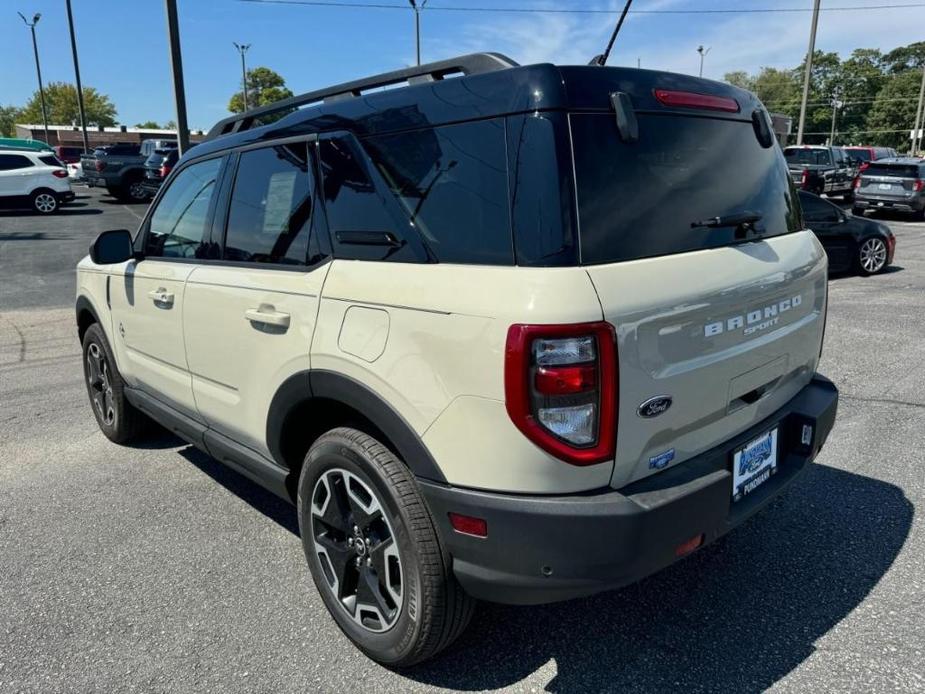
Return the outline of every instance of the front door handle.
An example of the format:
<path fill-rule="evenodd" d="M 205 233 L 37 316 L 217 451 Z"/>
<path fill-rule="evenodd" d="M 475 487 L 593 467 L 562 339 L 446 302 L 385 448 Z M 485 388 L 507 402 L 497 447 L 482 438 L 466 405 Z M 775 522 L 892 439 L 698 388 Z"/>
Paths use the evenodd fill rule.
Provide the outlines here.
<path fill-rule="evenodd" d="M 276 311 L 274 306 L 270 304 L 261 304 L 257 309 L 247 309 L 244 315 L 247 320 L 253 323 L 269 325 L 284 328 L 288 328 L 290 324 L 290 314 Z"/>
<path fill-rule="evenodd" d="M 157 306 L 170 307 L 174 304 L 174 294 L 166 290 L 166 288 L 160 287 L 158 289 L 148 292 L 148 296 Z"/>

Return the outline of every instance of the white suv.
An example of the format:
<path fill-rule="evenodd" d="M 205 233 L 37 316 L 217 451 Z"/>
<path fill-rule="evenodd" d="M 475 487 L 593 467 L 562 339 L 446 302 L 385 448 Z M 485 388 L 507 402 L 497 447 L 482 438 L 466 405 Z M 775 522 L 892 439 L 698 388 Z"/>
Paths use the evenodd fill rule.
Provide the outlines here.
<path fill-rule="evenodd" d="M 0 205 L 7 207 L 28 207 L 39 214 L 50 214 L 56 212 L 62 203 L 72 200 L 75 194 L 71 190 L 68 171 L 52 152 L 39 152 L 14 148 L 12 149 L 0 149 Z"/>
<path fill-rule="evenodd" d="M 826 316 L 827 262 L 815 234 L 803 228 L 799 204 L 765 110 L 751 93 L 717 82 L 651 71 L 595 67 L 519 66 L 498 54 L 481 54 L 391 73 L 296 97 L 222 121 L 168 176 L 134 238 L 126 229 L 103 233 L 78 267 L 77 322 L 88 392 L 99 426 L 109 439 L 125 444 L 141 433 L 148 417 L 296 505 L 305 554 L 321 598 L 342 630 L 371 657 L 396 667 L 422 661 L 450 643 L 467 624 L 476 599 L 528 605 L 583 596 L 635 581 L 704 546 L 763 508 L 806 469 L 831 431 L 837 407 L 836 387 L 817 373 Z"/>

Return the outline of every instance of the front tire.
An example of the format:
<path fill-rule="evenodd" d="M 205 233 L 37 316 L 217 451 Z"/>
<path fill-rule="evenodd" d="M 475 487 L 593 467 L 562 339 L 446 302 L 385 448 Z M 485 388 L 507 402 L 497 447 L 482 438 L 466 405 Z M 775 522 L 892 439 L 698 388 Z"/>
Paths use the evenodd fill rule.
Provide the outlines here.
<path fill-rule="evenodd" d="M 125 444 L 137 438 L 143 430 L 148 421 L 145 415 L 132 406 L 124 396 L 124 382 L 118 370 L 106 337 L 99 325 L 95 323 L 87 329 L 83 339 L 83 363 L 85 382 L 93 411 L 100 429 L 107 438 L 118 444 Z"/>
<path fill-rule="evenodd" d="M 369 657 L 391 667 L 409 666 L 430 658 L 453 642 L 466 627 L 474 609 L 474 600 L 462 591 L 440 546 L 435 524 L 411 472 L 393 453 L 373 437 L 352 428 L 337 428 L 321 436 L 307 453 L 299 480 L 297 507 L 303 546 L 314 581 L 326 606 L 342 631 Z"/>
<path fill-rule="evenodd" d="M 33 210 L 39 214 L 46 215 L 53 214 L 57 212 L 59 208 L 58 200 L 54 192 L 46 189 L 41 189 L 32 193 L 31 198 L 31 206 Z"/>
<path fill-rule="evenodd" d="M 880 273 L 886 268 L 888 255 L 886 243 L 884 240 L 878 237 L 871 237 L 862 241 L 858 249 L 858 254 L 857 261 L 859 270 L 861 274 L 866 276 Z"/>

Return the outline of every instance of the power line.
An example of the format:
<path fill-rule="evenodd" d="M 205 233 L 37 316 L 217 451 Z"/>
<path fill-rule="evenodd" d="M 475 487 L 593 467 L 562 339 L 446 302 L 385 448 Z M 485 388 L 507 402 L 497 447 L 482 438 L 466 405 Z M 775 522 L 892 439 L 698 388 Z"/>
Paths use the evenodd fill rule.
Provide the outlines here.
<path fill-rule="evenodd" d="M 878 101 L 916 101 L 918 97 L 897 97 L 893 98 L 848 100 L 843 100 L 843 105 L 848 105 L 868 103 L 874 103 Z M 792 99 L 790 100 L 771 100 L 763 102 L 766 104 L 787 105 L 800 103 L 800 99 Z M 829 105 L 831 100 L 808 101 L 806 105 Z"/>
<path fill-rule="evenodd" d="M 620 10 L 573 8 L 505 7 L 430 5 L 427 11 L 494 13 L 511 13 L 616 15 Z M 631 9 L 628 14 L 651 15 L 739 14 L 807 13 L 812 12 L 812 8 L 797 7 L 787 8 L 726 8 L 688 9 Z M 237 0 L 241 2 L 260 4 L 295 5 L 348 9 L 383 9 L 407 11 L 408 6 L 388 3 L 324 0 Z M 925 7 L 925 1 L 916 3 L 898 3 L 871 5 L 820 7 L 821 12 L 845 12 L 875 10 L 902 9 Z"/>

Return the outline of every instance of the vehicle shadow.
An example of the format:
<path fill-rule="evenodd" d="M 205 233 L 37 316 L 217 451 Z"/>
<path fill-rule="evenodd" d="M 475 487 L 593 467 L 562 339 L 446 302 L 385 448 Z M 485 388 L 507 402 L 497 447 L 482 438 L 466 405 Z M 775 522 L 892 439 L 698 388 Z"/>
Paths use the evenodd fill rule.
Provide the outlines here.
<path fill-rule="evenodd" d="M 625 588 L 584 599 L 538 607 L 513 607 L 481 603 L 468 630 L 448 651 L 429 662 L 398 672 L 405 678 L 428 685 L 470 691 L 513 686 L 554 660 L 558 673 L 546 686 L 546 692 L 631 691 L 736 692 L 765 690 L 813 655 L 816 641 L 853 612 L 877 584 L 898 555 L 910 531 L 915 507 L 895 485 L 814 463 L 790 491 L 757 516 L 721 540 L 660 573 Z M 179 453 L 193 465 L 279 525 L 298 535 L 295 508 L 190 446 Z"/>
<path fill-rule="evenodd" d="M 854 277 L 860 277 L 866 280 L 874 280 L 879 276 L 883 276 L 901 272 L 905 270 L 904 266 L 895 265 L 891 265 L 875 275 L 865 276 L 861 276 L 858 272 L 848 271 L 830 272 L 828 278 L 830 280 L 837 280 Z"/>
<path fill-rule="evenodd" d="M 0 218 L 11 217 L 33 217 L 37 219 L 46 219 L 51 221 L 62 216 L 72 216 L 94 214 L 102 214 L 103 210 L 95 208 L 80 206 L 69 206 L 73 203 L 66 203 L 60 207 L 56 213 L 49 215 L 41 215 L 34 212 L 30 209 L 14 209 L 0 210 Z"/>

